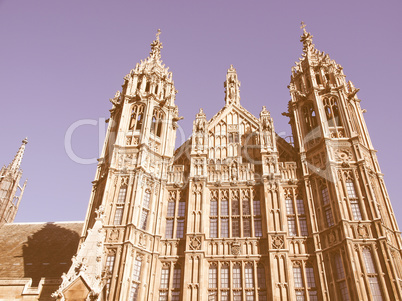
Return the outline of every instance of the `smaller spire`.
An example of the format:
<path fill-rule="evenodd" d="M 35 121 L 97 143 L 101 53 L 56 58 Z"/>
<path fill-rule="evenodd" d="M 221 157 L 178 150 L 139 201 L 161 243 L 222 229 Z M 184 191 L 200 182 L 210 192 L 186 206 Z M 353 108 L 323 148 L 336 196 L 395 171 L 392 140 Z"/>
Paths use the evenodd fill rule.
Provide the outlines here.
<path fill-rule="evenodd" d="M 28 139 L 26 137 L 23 141 L 22 139 L 22 144 L 16 154 L 13 160 L 8 167 L 9 170 L 12 171 L 18 171 L 20 168 L 21 163 L 24 153 L 25 149 L 25 145 L 28 143 Z"/>
<path fill-rule="evenodd" d="M 161 50 L 163 47 L 159 37 L 161 33 L 161 31 L 159 28 L 156 34 L 156 40 L 154 40 L 151 44 L 151 50 L 150 54 L 151 58 L 153 58 L 159 60 L 161 57 Z"/>
<path fill-rule="evenodd" d="M 302 20 L 300 28 L 303 30 L 303 33 L 300 40 L 303 44 L 303 52 L 307 53 L 314 50 L 315 46 L 312 41 L 313 35 L 306 31 L 306 25 Z"/>

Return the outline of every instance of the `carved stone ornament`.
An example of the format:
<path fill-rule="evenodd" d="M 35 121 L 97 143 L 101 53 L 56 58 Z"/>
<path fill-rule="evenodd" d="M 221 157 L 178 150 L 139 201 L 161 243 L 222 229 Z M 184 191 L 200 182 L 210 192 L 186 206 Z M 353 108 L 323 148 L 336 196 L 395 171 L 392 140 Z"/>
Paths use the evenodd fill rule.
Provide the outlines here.
<path fill-rule="evenodd" d="M 336 241 L 336 237 L 334 231 L 331 231 L 328 235 L 328 241 L 330 245 L 334 243 Z"/>
<path fill-rule="evenodd" d="M 195 250 L 200 250 L 201 248 L 201 237 L 197 236 L 194 236 L 190 238 L 190 245 L 189 243 L 190 249 Z"/>
<path fill-rule="evenodd" d="M 284 247 L 284 237 L 281 235 L 276 235 L 272 237 L 272 248 L 277 249 L 283 249 Z"/>
<path fill-rule="evenodd" d="M 240 255 L 241 251 L 241 243 L 237 241 L 233 241 L 235 242 L 232 242 L 231 247 L 231 251 L 232 255 Z"/>
<path fill-rule="evenodd" d="M 119 237 L 119 231 L 116 229 L 112 229 L 109 234 L 109 241 L 117 241 Z"/>
<path fill-rule="evenodd" d="M 336 149 L 335 152 L 335 154 L 337 161 L 348 162 L 352 160 L 352 154 L 350 150 L 346 149 Z"/>
<path fill-rule="evenodd" d="M 367 238 L 369 237 L 369 233 L 368 232 L 367 226 L 363 225 L 359 225 L 357 231 L 360 239 L 361 238 Z"/>

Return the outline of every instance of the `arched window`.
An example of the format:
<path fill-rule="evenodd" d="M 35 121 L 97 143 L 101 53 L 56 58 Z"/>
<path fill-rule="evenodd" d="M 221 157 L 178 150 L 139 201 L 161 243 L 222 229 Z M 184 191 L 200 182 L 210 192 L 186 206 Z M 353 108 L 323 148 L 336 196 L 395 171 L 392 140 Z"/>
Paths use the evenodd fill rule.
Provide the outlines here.
<path fill-rule="evenodd" d="M 145 106 L 143 105 L 134 105 L 132 110 L 129 128 L 129 130 L 141 130 L 142 124 L 143 124 L 144 114 L 144 110 Z"/>
<path fill-rule="evenodd" d="M 163 116 L 164 118 L 163 112 L 157 109 L 154 109 L 153 114 L 151 128 L 151 133 L 152 133 L 158 137 L 161 137 L 162 130 L 162 126 Z"/>
<path fill-rule="evenodd" d="M 340 126 L 342 126 L 336 98 L 332 97 L 328 98 L 327 97 L 323 99 L 324 108 L 329 127 Z"/>
<path fill-rule="evenodd" d="M 307 132 L 311 131 L 311 130 L 317 126 L 316 115 L 314 108 L 312 103 L 305 105 L 302 110 L 304 122 L 305 123 Z"/>

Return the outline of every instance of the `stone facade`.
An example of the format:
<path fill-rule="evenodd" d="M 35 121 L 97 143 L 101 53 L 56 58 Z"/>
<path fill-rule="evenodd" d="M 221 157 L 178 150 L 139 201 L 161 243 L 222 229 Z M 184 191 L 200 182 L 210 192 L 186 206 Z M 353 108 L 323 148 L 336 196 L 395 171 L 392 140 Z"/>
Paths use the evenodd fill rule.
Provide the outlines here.
<path fill-rule="evenodd" d="M 103 151 L 98 164 L 80 244 L 73 263 L 53 297 L 59 300 L 188 300 L 192 301 L 211 300 L 282 300 L 401 300 L 402 268 L 400 234 L 374 150 L 366 127 L 356 89 L 351 82 L 347 82 L 341 66 L 316 49 L 312 42 L 312 35 L 302 26 L 303 55 L 292 69 L 289 87 L 291 96 L 285 116 L 289 117 L 294 142 L 287 142 L 275 133 L 273 119 L 265 106 L 257 117 L 248 112 L 240 103 L 240 82 L 235 68 L 230 65 L 225 82 L 225 106 L 208 121 L 202 109 L 195 117 L 191 138 L 174 151 L 177 123 L 180 119 L 175 101 L 176 92 L 172 76 L 161 60 L 162 44 L 158 35 L 151 45 L 151 54 L 125 76 L 123 87 L 111 100 L 112 107 Z"/>

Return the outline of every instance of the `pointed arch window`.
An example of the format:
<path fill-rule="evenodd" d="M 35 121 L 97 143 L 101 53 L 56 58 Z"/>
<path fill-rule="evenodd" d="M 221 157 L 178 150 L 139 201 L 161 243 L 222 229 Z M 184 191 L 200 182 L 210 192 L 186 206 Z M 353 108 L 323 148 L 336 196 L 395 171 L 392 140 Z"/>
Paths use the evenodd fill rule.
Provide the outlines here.
<path fill-rule="evenodd" d="M 309 132 L 317 126 L 316 114 L 312 103 L 309 103 L 302 108 L 303 117 L 307 132 Z"/>
<path fill-rule="evenodd" d="M 139 105 L 134 105 L 132 109 L 129 127 L 129 130 L 141 130 L 144 118 L 144 112 L 145 106 L 141 104 Z"/>
<path fill-rule="evenodd" d="M 327 97 L 323 98 L 323 103 L 326 116 L 328 124 L 329 127 L 342 126 L 341 120 L 338 107 L 337 100 L 335 97 L 331 96 L 332 97 Z"/>
<path fill-rule="evenodd" d="M 160 137 L 161 137 L 163 120 L 164 116 L 163 112 L 158 109 L 154 109 L 152 118 L 151 131 L 155 136 Z"/>

